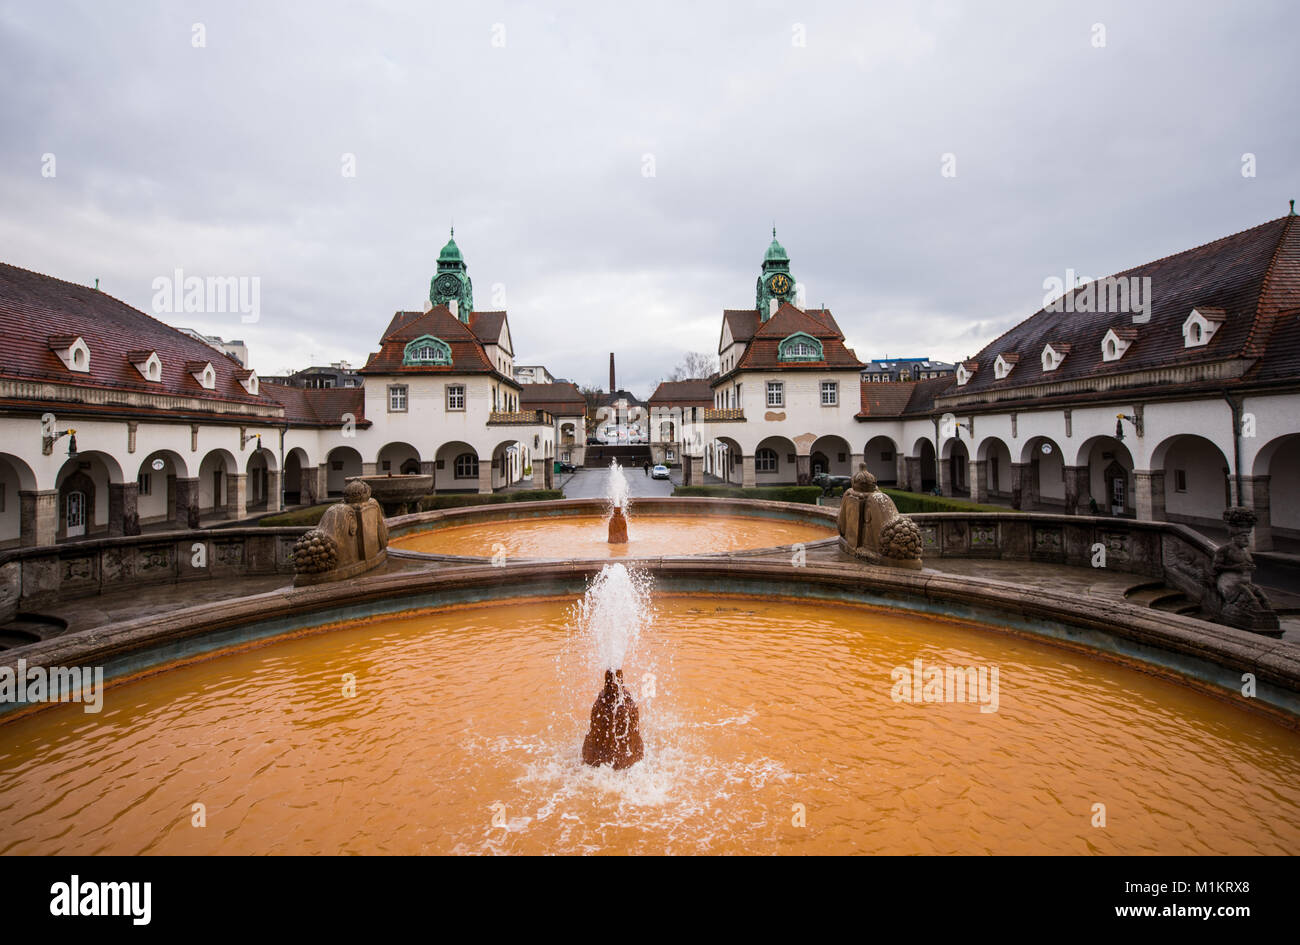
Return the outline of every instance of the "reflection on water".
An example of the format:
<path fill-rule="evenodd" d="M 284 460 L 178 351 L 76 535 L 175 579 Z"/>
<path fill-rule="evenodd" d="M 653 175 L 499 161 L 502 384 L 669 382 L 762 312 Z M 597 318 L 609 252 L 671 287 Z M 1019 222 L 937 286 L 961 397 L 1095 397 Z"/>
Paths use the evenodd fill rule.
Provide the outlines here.
<path fill-rule="evenodd" d="M 1210 697 L 1128 668 L 966 625 L 848 606 L 716 597 L 659 597 L 625 669 L 641 713 L 646 759 L 626 772 L 582 765 L 581 746 L 600 679 L 591 636 L 578 633 L 573 600 L 511 603 L 384 620 L 232 654 L 110 688 L 99 717 L 65 704 L 0 726 L 0 851 L 8 853 L 694 852 L 803 853 L 1294 853 L 1300 850 L 1300 734 Z M 921 664 L 998 667 L 998 711 L 983 714 L 974 703 L 894 702 L 892 671 Z M 205 804 L 207 827 L 191 827 L 195 803 Z M 1107 827 L 1090 825 L 1097 803 L 1106 805 Z M 356 675 L 355 697 L 344 695 L 344 674 Z M 806 811 L 806 826 L 793 826 L 798 804 Z"/>

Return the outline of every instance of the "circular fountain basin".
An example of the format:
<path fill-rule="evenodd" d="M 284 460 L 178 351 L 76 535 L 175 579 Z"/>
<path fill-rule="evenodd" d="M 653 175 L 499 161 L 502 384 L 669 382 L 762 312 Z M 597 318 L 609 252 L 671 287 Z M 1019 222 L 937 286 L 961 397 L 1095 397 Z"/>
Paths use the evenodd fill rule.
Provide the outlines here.
<path fill-rule="evenodd" d="M 305 632 L 121 681 L 107 691 L 100 716 L 63 704 L 11 719 L 0 726 L 0 853 L 854 853 L 1294 853 L 1300 849 L 1300 734 L 1275 719 L 1122 663 L 1098 660 L 974 621 L 837 601 L 688 593 L 668 587 L 655 594 L 652 617 L 624 671 L 640 709 L 646 759 L 626 772 L 583 766 L 580 749 L 601 674 L 575 627 L 573 591 L 525 600 L 482 601 L 403 615 L 336 609 L 328 632 Z M 900 700 L 900 673 L 914 671 L 920 667 L 983 667 L 987 684 L 963 701 L 926 701 L 922 687 Z M 1105 804 L 1112 830 L 1092 826 L 1097 803 Z M 195 802 L 206 805 L 207 828 L 190 826 Z M 399 579 L 373 580 L 377 595 Z"/>
<path fill-rule="evenodd" d="M 609 509 L 600 500 L 572 500 L 490 506 L 406 516 L 390 521 L 389 549 L 422 555 L 489 558 L 568 559 L 628 558 L 729 553 L 762 550 L 832 540 L 837 534 L 830 512 L 814 506 L 739 500 L 675 498 L 634 500 L 627 513 L 628 543 L 608 542 Z"/>

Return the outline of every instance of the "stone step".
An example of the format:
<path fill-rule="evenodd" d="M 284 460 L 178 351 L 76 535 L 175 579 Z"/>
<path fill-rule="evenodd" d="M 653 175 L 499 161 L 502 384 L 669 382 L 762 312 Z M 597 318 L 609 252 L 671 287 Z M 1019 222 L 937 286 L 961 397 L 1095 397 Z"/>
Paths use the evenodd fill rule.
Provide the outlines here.
<path fill-rule="evenodd" d="M 31 644 L 63 632 L 67 627 L 67 622 L 60 618 L 20 612 L 14 618 L 0 626 L 0 650 L 11 649 Z"/>
<path fill-rule="evenodd" d="M 1180 591 L 1158 582 L 1149 582 L 1128 588 L 1124 594 L 1126 601 L 1137 606 L 1143 606 L 1171 613 L 1185 613 L 1189 609 L 1195 613 L 1200 609 Z"/>

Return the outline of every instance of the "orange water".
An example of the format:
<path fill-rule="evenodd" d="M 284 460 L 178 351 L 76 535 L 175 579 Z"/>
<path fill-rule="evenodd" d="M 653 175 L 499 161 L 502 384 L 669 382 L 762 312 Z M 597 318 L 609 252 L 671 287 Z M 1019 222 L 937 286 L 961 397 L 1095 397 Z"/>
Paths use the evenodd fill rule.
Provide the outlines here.
<path fill-rule="evenodd" d="M 427 553 L 489 557 L 503 553 L 508 558 L 581 558 L 653 556 L 714 553 L 806 543 L 831 537 L 835 533 L 833 527 L 776 519 L 743 516 L 638 515 L 634 508 L 628 517 L 628 543 L 609 544 L 607 516 L 560 516 L 441 527 L 393 539 L 390 546 Z"/>
<path fill-rule="evenodd" d="M 519 602 L 388 619 L 227 655 L 109 688 L 99 717 L 66 704 L 0 725 L 0 851 L 8 853 L 477 853 L 481 852 L 800 853 L 1300 853 L 1300 735 L 1268 719 L 1136 670 L 974 626 L 849 606 L 713 597 L 663 597 L 625 672 L 640 705 L 647 759 L 626 772 L 581 765 L 582 738 L 600 681 L 583 640 L 566 632 L 568 601 Z M 891 669 L 914 661 L 999 667 L 999 710 L 983 714 L 971 703 L 907 704 L 891 700 Z M 194 804 L 205 804 L 206 827 L 192 826 Z M 1094 804 L 1105 804 L 1106 826 L 1092 826 Z M 356 696 L 342 694 L 344 673 L 356 676 Z M 807 824 L 793 825 L 800 804 Z"/>

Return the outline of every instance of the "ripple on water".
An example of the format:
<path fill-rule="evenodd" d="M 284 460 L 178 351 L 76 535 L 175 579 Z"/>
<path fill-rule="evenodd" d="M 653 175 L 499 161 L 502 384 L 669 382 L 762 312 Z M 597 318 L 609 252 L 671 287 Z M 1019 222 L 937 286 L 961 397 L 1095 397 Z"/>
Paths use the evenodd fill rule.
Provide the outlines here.
<path fill-rule="evenodd" d="M 1300 850 L 1300 736 L 1260 716 L 1135 670 L 960 623 L 848 606 L 745 599 L 660 596 L 625 670 L 640 707 L 646 759 L 626 772 L 589 768 L 579 761 L 590 708 L 601 681 L 588 642 L 572 631 L 574 609 L 564 602 L 520 602 L 389 619 L 237 653 L 109 688 L 99 717 L 62 705 L 0 726 L 0 853 L 666 852 L 1141 853 L 1294 853 Z M 999 711 L 982 714 L 974 704 L 907 704 L 891 700 L 891 670 L 922 663 L 998 668 Z M 1090 826 L 1095 803 L 1106 804 L 1107 828 Z M 207 828 L 191 827 L 193 804 L 205 804 Z M 356 696 L 344 695 L 344 674 L 355 677 Z"/>

